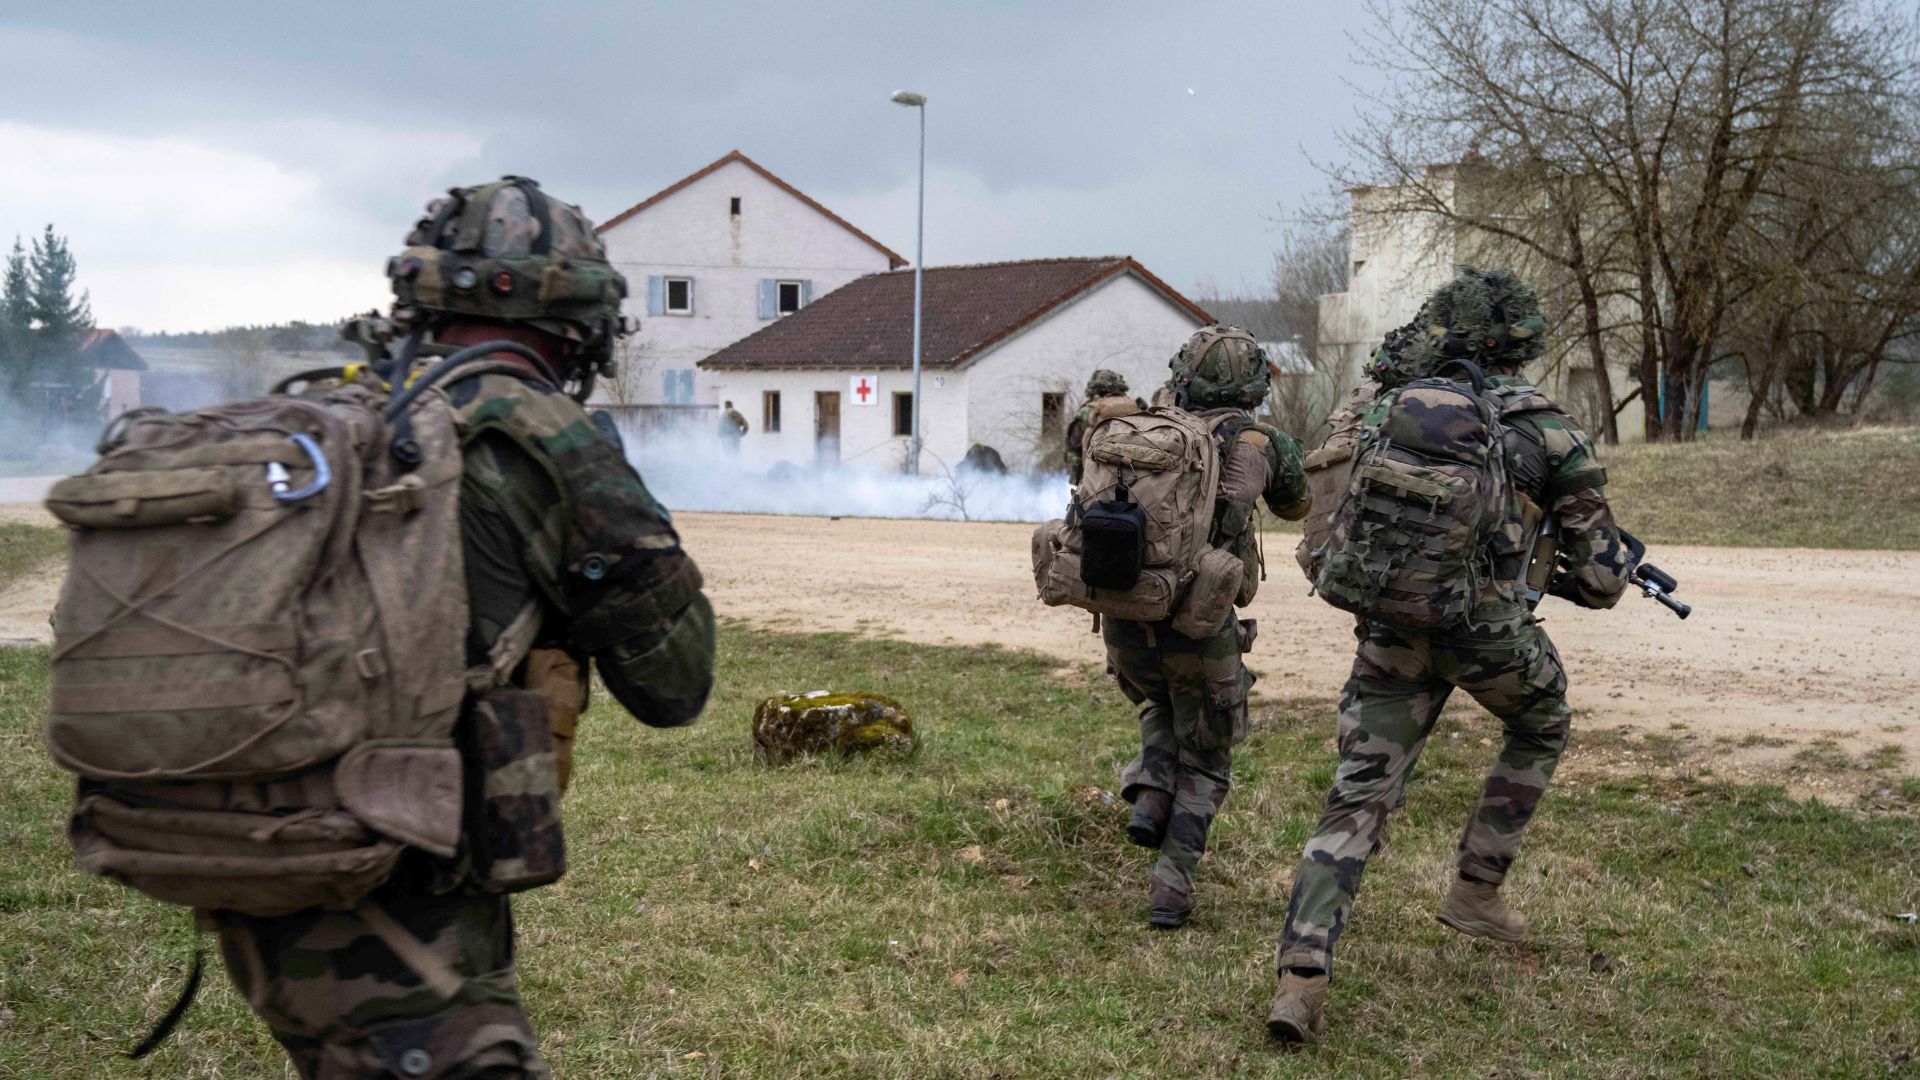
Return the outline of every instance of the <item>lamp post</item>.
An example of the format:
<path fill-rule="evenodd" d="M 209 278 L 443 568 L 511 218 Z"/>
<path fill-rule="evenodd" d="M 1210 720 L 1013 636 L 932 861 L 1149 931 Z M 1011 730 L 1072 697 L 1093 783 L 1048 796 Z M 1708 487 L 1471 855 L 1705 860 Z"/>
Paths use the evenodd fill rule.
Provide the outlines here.
<path fill-rule="evenodd" d="M 918 204 L 917 214 L 912 357 L 913 381 L 911 404 L 911 436 L 904 469 L 910 475 L 918 475 L 921 443 L 922 306 L 923 302 L 925 159 L 925 95 L 900 89 L 892 94 L 890 100 L 897 104 L 918 109 L 920 130 L 919 153 Z"/>

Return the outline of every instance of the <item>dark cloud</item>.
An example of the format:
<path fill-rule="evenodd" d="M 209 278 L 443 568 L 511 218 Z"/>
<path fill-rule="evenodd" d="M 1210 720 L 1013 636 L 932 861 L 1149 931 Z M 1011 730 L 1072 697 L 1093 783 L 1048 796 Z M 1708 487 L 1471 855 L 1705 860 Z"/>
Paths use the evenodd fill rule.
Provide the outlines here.
<path fill-rule="evenodd" d="M 395 236 L 427 193 L 417 188 L 508 171 L 528 173 L 602 218 L 735 147 L 827 202 L 867 207 L 886 218 L 859 223 L 901 251 L 912 246 L 911 218 L 894 197 L 915 179 L 914 116 L 885 98 L 905 86 L 928 94 L 929 168 L 961 185 L 977 205 L 957 208 L 954 250 L 967 247 L 968 214 L 1011 222 L 1006 252 L 966 251 L 967 257 L 1130 252 L 1183 287 L 1208 274 L 1229 285 L 1264 278 L 1275 205 L 1300 202 L 1324 187 L 1302 150 L 1329 157 L 1354 105 L 1344 79 L 1373 77 L 1350 64 L 1347 36 L 1362 20 L 1349 6 L 1320 3 L 857 3 L 827 0 L 798 4 L 678 2 L 248 5 L 181 1 L 140 5 L 50 5 L 0 18 L 10 57 L 0 69 L 0 119 L 50 128 L 145 137 L 182 133 L 316 175 L 358 213 L 391 220 Z M 474 149 L 460 161 L 399 161 L 393 184 L 335 162 L 355 152 L 314 133 L 442 131 Z M 940 234 L 941 205 L 929 203 L 929 241 Z M 406 141 L 372 140 L 385 152 L 406 155 Z"/>

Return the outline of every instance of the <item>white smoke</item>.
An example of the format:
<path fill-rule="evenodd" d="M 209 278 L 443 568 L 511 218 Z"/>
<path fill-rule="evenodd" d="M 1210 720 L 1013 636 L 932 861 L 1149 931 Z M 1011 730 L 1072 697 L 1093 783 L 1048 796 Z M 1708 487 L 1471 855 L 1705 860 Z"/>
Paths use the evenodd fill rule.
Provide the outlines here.
<path fill-rule="evenodd" d="M 671 510 L 990 521 L 1040 522 L 1063 515 L 1071 490 L 1065 474 L 1006 474 L 951 467 L 924 454 L 926 475 L 908 476 L 877 465 L 846 464 L 835 467 L 802 466 L 786 462 L 754 461 L 744 448 L 736 455 L 714 429 L 711 416 L 645 432 L 625 432 L 627 454 L 655 496 Z"/>

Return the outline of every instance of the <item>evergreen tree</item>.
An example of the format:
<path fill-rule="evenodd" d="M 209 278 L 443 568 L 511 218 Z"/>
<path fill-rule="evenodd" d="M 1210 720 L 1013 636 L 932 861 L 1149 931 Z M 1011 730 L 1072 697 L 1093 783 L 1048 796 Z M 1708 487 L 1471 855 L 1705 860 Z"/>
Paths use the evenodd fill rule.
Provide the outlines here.
<path fill-rule="evenodd" d="M 33 244 L 29 259 L 31 311 L 33 322 L 33 373 L 36 381 L 47 388 L 49 402 L 56 414 L 75 420 L 89 421 L 102 409 L 102 387 L 79 351 L 94 328 L 89 294 L 72 295 L 78 269 L 65 239 L 55 234 L 51 223 Z"/>
<path fill-rule="evenodd" d="M 21 400 L 22 392 L 34 379 L 31 287 L 26 255 L 18 236 L 5 263 L 4 274 L 0 276 L 0 394 L 11 400 Z"/>

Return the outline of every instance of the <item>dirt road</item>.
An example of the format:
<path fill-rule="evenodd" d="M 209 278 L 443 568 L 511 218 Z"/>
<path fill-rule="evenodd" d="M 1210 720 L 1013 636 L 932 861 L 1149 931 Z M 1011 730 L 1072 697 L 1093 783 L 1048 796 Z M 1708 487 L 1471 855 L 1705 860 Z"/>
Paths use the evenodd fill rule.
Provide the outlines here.
<path fill-rule="evenodd" d="M 1728 765 L 1776 766 L 1796 749 L 1766 743 L 1831 738 L 1856 755 L 1890 743 L 1905 748 L 1907 770 L 1920 765 L 1920 553 L 1676 547 L 1657 551 L 1658 563 L 1683 580 L 1681 595 L 1696 607 L 1683 623 L 1652 602 L 1631 594 L 1610 612 L 1588 612 L 1551 600 L 1546 623 L 1568 665 L 1581 726 L 1625 726 L 1747 745 L 1725 756 Z M 1084 613 L 1040 605 L 1028 571 L 1030 526 L 706 514 L 678 518 L 688 547 L 700 560 L 721 613 L 780 628 L 850 630 L 931 643 L 992 643 L 1041 651 L 1067 661 L 1097 662 L 1103 653 Z M 1292 556 L 1293 535 L 1268 536 L 1269 579 L 1249 613 L 1262 627 L 1250 664 L 1263 675 L 1258 692 L 1283 697 L 1336 693 L 1351 660 L 1350 619 L 1307 593 Z"/>
<path fill-rule="evenodd" d="M 1678 547 L 1658 550 L 1658 562 L 1679 577 L 1696 613 L 1683 624 L 1651 602 L 1630 594 L 1611 612 L 1587 612 L 1550 600 L 1547 622 L 1572 675 L 1572 700 L 1583 727 L 1627 726 L 1664 734 L 1694 734 L 1698 743 L 1719 745 L 1728 766 L 1777 766 L 1811 739 L 1830 738 L 1855 756 L 1892 743 L 1905 750 L 1904 772 L 1920 767 L 1920 553 Z M 1084 613 L 1039 605 L 1028 569 L 1029 525 L 682 513 L 677 520 L 722 615 L 787 630 L 846 630 L 935 644 L 997 644 L 1043 652 L 1067 662 L 1099 662 L 1103 653 Z M 1268 536 L 1269 580 L 1249 613 L 1262 625 L 1251 663 L 1262 676 L 1259 693 L 1279 697 L 1332 695 L 1342 683 L 1351 655 L 1350 619 L 1307 593 L 1291 557 L 1293 536 Z M 0 640 L 43 640 L 58 581 L 51 572 L 0 590 Z M 0 507 L 0 520 L 45 520 L 38 508 Z"/>

